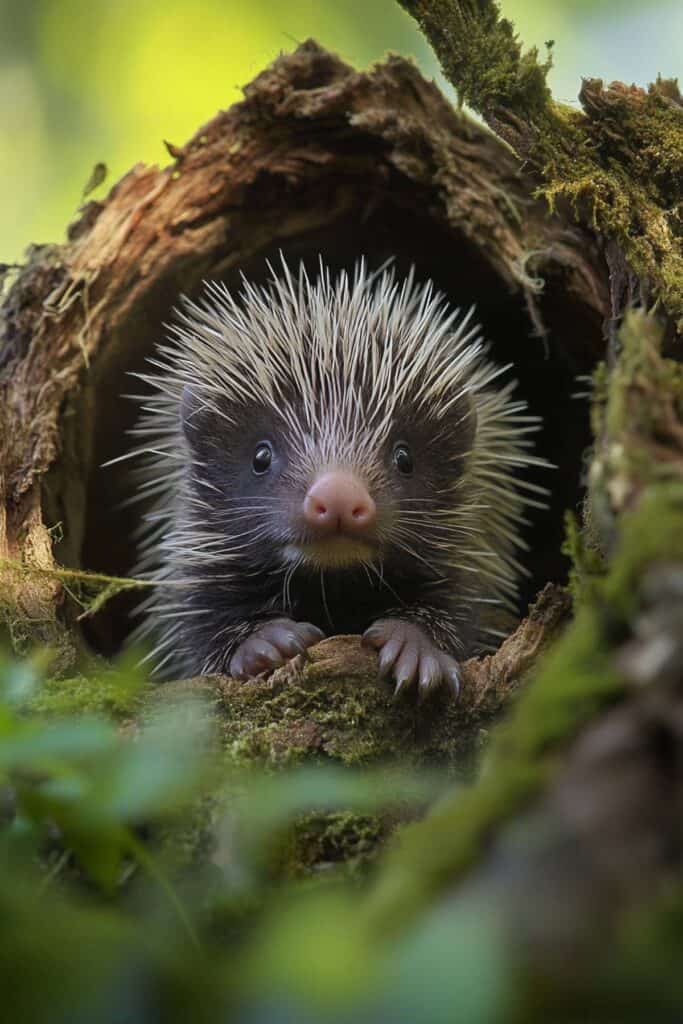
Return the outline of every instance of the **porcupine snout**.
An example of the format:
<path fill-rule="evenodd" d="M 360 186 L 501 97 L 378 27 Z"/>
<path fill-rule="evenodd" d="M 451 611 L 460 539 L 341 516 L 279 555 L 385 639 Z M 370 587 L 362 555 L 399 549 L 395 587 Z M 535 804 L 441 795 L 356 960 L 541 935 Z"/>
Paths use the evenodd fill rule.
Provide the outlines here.
<path fill-rule="evenodd" d="M 334 470 L 325 473 L 316 479 L 307 492 L 303 504 L 303 518 L 308 527 L 319 537 L 328 537 L 337 533 L 349 536 L 361 537 L 373 528 L 376 518 L 376 507 L 374 501 L 361 481 L 350 473 Z"/>

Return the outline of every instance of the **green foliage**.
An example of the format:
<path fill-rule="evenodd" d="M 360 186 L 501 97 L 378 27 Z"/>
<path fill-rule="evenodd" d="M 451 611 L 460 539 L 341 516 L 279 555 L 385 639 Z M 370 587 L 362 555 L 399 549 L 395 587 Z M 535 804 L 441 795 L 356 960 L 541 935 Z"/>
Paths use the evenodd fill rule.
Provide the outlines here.
<path fill-rule="evenodd" d="M 99 714 L 118 720 L 124 721 L 140 710 L 146 687 L 146 679 L 133 660 L 133 656 L 127 655 L 115 670 L 104 665 L 99 672 L 67 678 L 47 678 L 34 690 L 26 709 L 34 714 L 53 716 L 88 713 Z"/>
<path fill-rule="evenodd" d="M 622 532 L 608 572 L 585 590 L 573 624 L 542 660 L 531 684 L 523 691 L 510 719 L 498 728 L 488 749 L 486 771 L 476 787 L 446 799 L 425 820 L 409 827 L 381 879 L 370 909 L 371 926 L 381 935 L 409 925 L 449 887 L 454 886 L 477 861 L 501 826 L 535 799 L 553 778 L 568 742 L 604 708 L 627 695 L 628 684 L 614 663 L 614 645 L 626 639 L 640 600 L 640 583 L 649 567 L 669 558 L 683 560 L 683 483 L 669 483 L 650 488 L 636 509 L 622 516 Z M 447 844 L 439 840 L 445 835 L 453 837 Z"/>
<path fill-rule="evenodd" d="M 303 767 L 248 772 L 217 756 L 207 704 L 188 700 L 162 712 L 147 710 L 117 729 L 106 717 L 41 707 L 41 665 L 5 661 L 0 669 L 0 982 L 12 1019 L 58 1022 L 240 1021 L 353 1023 L 380 1020 L 445 1024 L 456 1016 L 470 1024 L 502 1024 L 549 1019 L 520 1011 L 530 1001 L 538 1007 L 539 992 L 521 967 L 499 906 L 475 886 L 444 901 L 433 898 L 482 849 L 494 827 L 534 790 L 552 768 L 556 741 L 618 693 L 619 681 L 597 655 L 603 620 L 585 617 L 549 659 L 539 685 L 530 689 L 512 725 L 496 737 L 493 768 L 476 788 L 446 789 L 437 778 L 399 771 Z M 637 1021 L 645 1005 L 666 1019 L 679 994 L 678 963 L 670 951 L 681 948 L 681 894 L 672 888 L 663 903 L 633 916 L 577 997 L 578 1015 L 551 1019 L 583 1019 L 581 1006 L 613 1007 L 619 1021 Z M 333 846 L 371 834 L 389 809 L 401 816 L 440 795 L 428 820 L 404 835 L 393 862 L 379 869 L 380 887 L 368 901 L 366 872 L 339 871 Z M 111 690 L 121 687 L 120 705 L 146 691 L 125 666 L 106 680 Z M 319 848 L 309 862 L 294 868 L 290 856 L 298 838 Z M 198 823 L 211 840 L 202 847 L 177 842 Z M 378 894 L 393 899 L 394 913 L 377 928 Z"/>
<path fill-rule="evenodd" d="M 569 587 L 575 602 L 580 603 L 591 600 L 594 595 L 594 588 L 604 576 L 607 569 L 607 563 L 603 554 L 594 546 L 589 543 L 586 530 L 581 527 L 574 511 L 568 511 L 565 515 L 565 539 L 561 550 L 571 561 L 569 576 Z"/>
<path fill-rule="evenodd" d="M 25 850 L 29 842 L 38 850 L 56 831 L 64 848 L 72 852 L 87 875 L 106 890 L 113 890 L 120 880 L 126 859 L 139 847 L 132 829 L 141 822 L 151 820 L 188 799 L 197 789 L 199 765 L 193 752 L 194 744 L 201 741 L 203 720 L 185 715 L 183 722 L 158 718 L 145 729 L 145 742 L 123 744 L 112 723 L 87 713 L 44 720 L 35 714 L 38 677 L 31 665 L 8 663 L 0 675 L 0 784 L 8 788 L 13 806 L 11 820 L 3 838 L 10 856 L 15 847 Z M 110 680 L 111 689 L 120 688 L 122 699 L 129 697 L 131 687 L 123 674 L 120 681 Z"/>
<path fill-rule="evenodd" d="M 0 978 L 5 1002 L 18 1020 L 143 1022 L 159 1014 L 165 1019 L 356 1020 L 358 1013 L 381 1013 L 393 1020 L 413 1020 L 421 1013 L 423 977 L 430 981 L 432 1009 L 421 1019 L 440 1021 L 460 990 L 474 1021 L 486 1021 L 499 992 L 499 943 L 485 922 L 460 939 L 462 966 L 444 973 L 446 922 L 439 920 L 394 944 L 375 946 L 358 910 L 369 843 L 444 790 L 442 778 L 387 769 L 359 772 L 321 767 L 249 772 L 219 754 L 206 701 L 146 702 L 146 682 L 126 663 L 95 680 L 44 681 L 41 663 L 0 661 Z M 100 685 L 105 693 L 99 703 L 93 696 Z"/>

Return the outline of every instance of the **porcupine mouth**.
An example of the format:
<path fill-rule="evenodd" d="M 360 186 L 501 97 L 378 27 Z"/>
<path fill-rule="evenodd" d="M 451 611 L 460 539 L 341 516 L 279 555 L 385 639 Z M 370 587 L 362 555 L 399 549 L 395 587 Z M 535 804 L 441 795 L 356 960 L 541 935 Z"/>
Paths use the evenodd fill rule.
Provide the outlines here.
<path fill-rule="evenodd" d="M 310 541 L 288 545 L 285 553 L 288 561 L 295 562 L 300 561 L 316 569 L 347 568 L 372 561 L 376 553 L 376 547 L 372 544 L 342 535 L 319 541 Z"/>

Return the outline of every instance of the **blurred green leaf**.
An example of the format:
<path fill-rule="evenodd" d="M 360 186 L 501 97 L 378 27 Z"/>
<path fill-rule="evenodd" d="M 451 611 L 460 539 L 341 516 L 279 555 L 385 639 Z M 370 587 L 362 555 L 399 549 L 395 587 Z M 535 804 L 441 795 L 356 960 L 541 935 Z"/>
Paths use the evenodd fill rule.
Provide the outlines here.
<path fill-rule="evenodd" d="M 42 675 L 40 668 L 34 660 L 26 660 L 21 662 L 8 660 L 4 661 L 0 656 L 0 700 L 4 701 L 13 706 L 20 705 L 28 701 L 38 688 Z"/>
<path fill-rule="evenodd" d="M 432 774 L 415 770 L 403 771 L 399 769 L 370 769 L 356 773 L 344 768 L 322 764 L 294 769 L 285 774 L 259 775 L 252 778 L 242 799 L 248 803 L 244 817 L 252 842 L 259 844 L 266 835 L 301 814 L 311 811 L 330 811 L 338 809 L 351 808 L 359 812 L 369 812 L 388 807 L 408 810 L 427 804 L 446 789 L 452 790 L 453 781 L 442 774 Z"/>
<path fill-rule="evenodd" d="M 413 933 L 403 939 L 389 958 L 382 986 L 389 1018 L 399 1024 L 428 1019 L 433 1024 L 451 1024 L 457 1007 L 457 1018 L 470 1024 L 491 1024 L 504 1018 L 506 1008 L 513 1003 L 512 968 L 498 917 L 485 901 L 454 899 L 430 914 Z"/>
<path fill-rule="evenodd" d="M 0 729 L 0 770 L 13 771 L 29 768 L 38 773 L 46 771 L 58 771 L 64 767 L 64 759 L 68 759 L 71 763 L 107 753 L 114 749 L 117 743 L 116 731 L 107 723 L 100 720 L 83 718 L 77 721 L 52 722 L 39 724 L 31 721 L 22 721 L 10 732 L 11 726 L 6 724 L 4 729 Z"/>
<path fill-rule="evenodd" d="M 115 820 L 134 822 L 146 816 L 156 817 L 173 809 L 198 790 L 206 768 L 204 759 L 210 724 L 200 703 L 189 703 L 181 709 L 158 716 L 144 731 L 139 742 L 127 746 L 124 756 L 119 756 L 110 767 L 105 777 L 100 779 L 97 792 L 99 806 Z"/>
<path fill-rule="evenodd" d="M 355 902 L 348 893 L 317 892 L 287 902 L 270 917 L 267 928 L 261 930 L 246 958 L 244 976 L 247 990 L 257 1004 L 264 995 L 276 1005 L 283 1002 L 319 1013 L 326 1011 L 332 1015 L 363 999 L 371 999 L 378 982 L 379 964 L 360 926 Z"/>

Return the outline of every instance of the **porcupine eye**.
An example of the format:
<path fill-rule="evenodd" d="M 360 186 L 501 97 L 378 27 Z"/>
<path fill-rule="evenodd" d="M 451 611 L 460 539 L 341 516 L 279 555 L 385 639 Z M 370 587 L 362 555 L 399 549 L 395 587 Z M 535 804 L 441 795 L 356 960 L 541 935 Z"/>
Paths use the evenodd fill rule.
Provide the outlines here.
<path fill-rule="evenodd" d="M 396 467 L 400 474 L 406 476 L 412 475 L 413 469 L 413 460 L 411 452 L 408 446 L 404 443 L 400 443 L 395 446 L 393 453 L 393 460 Z"/>
<path fill-rule="evenodd" d="M 255 450 L 252 461 L 252 466 L 253 472 L 257 475 L 264 475 L 270 468 L 272 461 L 273 454 L 271 445 L 267 442 L 263 442 L 258 444 Z"/>

